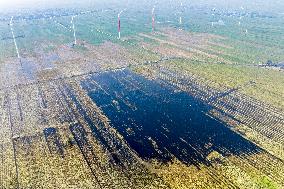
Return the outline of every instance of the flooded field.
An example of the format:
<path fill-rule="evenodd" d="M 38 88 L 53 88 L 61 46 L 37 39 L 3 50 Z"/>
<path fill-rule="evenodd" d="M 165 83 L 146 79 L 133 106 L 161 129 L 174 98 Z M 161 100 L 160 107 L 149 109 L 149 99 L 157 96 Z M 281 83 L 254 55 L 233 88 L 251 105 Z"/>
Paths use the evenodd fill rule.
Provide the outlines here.
<path fill-rule="evenodd" d="M 257 146 L 233 132 L 223 123 L 211 117 L 207 114 L 212 107 L 204 104 L 199 100 L 184 92 L 178 91 L 167 83 L 162 81 L 154 81 L 148 80 L 128 70 L 121 71 L 106 73 L 89 77 L 83 83 L 83 87 L 92 99 L 102 110 L 110 120 L 111 124 L 118 132 L 122 134 L 131 147 L 144 159 L 149 159 L 156 158 L 160 160 L 169 161 L 174 157 L 185 163 L 198 165 L 199 163 L 210 164 L 205 159 L 212 151 L 216 151 L 224 156 L 232 154 L 236 155 L 254 153 L 261 150 Z"/>

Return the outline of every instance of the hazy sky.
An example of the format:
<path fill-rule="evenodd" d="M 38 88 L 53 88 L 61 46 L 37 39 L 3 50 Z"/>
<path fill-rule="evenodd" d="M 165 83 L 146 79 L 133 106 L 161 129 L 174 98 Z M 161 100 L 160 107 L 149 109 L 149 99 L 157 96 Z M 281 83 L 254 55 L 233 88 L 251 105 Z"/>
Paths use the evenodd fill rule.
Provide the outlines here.
<path fill-rule="evenodd" d="M 10 10 L 17 9 L 36 8 L 41 8 L 60 7 L 67 7 L 71 5 L 75 6 L 79 4 L 92 4 L 100 2 L 101 1 L 102 2 L 105 0 L 0 0 L 0 10 Z"/>
<path fill-rule="evenodd" d="M 43 5 L 47 4 L 47 2 L 53 3 L 51 2 L 55 0 L 48 0 L 50 1 L 44 0 L 0 0 L 0 7 L 3 8 L 11 8 L 15 7 L 20 8 L 18 7 L 22 8 L 26 8 L 32 5 L 41 5 L 39 4 Z"/>
<path fill-rule="evenodd" d="M 111 4 L 115 2 L 117 3 L 121 1 L 125 3 L 126 0 L 0 0 L 0 11 L 23 8 L 39 8 L 62 7 L 70 7 L 71 5 L 75 7 L 79 5 L 85 6 L 84 4 L 88 6 L 98 4 Z M 181 1 L 194 5 L 202 4 L 206 4 L 234 8 L 243 7 L 252 10 L 257 10 L 272 11 L 270 12 L 276 11 L 280 11 L 284 12 L 284 0 L 156 0 L 160 3 L 167 2 L 175 2 L 179 3 Z M 145 1 L 151 3 L 155 2 L 151 0 L 127 0 L 133 3 L 141 3 L 141 1 Z"/>

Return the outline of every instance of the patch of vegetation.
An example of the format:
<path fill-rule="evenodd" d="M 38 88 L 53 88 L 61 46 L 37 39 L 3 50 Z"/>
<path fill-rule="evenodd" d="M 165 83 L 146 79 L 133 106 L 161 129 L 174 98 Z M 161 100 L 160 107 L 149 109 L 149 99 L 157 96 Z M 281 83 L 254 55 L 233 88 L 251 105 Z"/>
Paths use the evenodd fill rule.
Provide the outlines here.
<path fill-rule="evenodd" d="M 169 61 L 165 63 L 173 69 L 176 69 L 180 71 L 187 71 L 213 82 L 213 87 L 220 88 L 226 87 L 227 88 L 236 88 L 240 87 L 241 92 L 252 97 L 262 101 L 270 104 L 280 109 L 284 109 L 283 95 L 284 87 L 283 83 L 284 81 L 284 77 L 283 73 L 275 70 L 269 70 L 253 66 L 240 66 L 223 64 L 209 63 L 200 61 L 180 60 L 176 60 L 172 61 Z M 255 84 L 248 86 L 243 86 L 248 83 L 253 81 Z"/>
<path fill-rule="evenodd" d="M 266 176 L 263 176 L 257 183 L 260 188 L 271 189 L 276 189 L 280 188 L 275 184 L 277 183 L 275 183 L 270 179 Z"/>

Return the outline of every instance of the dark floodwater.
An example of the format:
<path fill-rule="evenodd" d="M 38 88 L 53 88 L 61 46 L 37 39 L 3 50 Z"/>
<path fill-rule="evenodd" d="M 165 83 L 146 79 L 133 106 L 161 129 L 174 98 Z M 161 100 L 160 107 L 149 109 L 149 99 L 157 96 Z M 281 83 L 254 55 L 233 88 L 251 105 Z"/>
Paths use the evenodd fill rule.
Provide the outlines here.
<path fill-rule="evenodd" d="M 232 131 L 224 124 L 205 115 L 212 108 L 184 92 L 175 92 L 174 88 L 169 85 L 159 82 L 146 79 L 128 70 L 111 72 L 94 75 L 81 83 L 85 90 L 87 90 L 89 95 L 111 121 L 112 126 L 121 133 L 132 148 L 144 159 L 156 158 L 163 161 L 169 161 L 173 155 L 183 162 L 192 164 L 207 163 L 206 156 L 214 150 L 225 156 L 233 154 L 237 155 L 255 153 L 260 150 L 257 146 L 243 138 L 239 135 Z"/>

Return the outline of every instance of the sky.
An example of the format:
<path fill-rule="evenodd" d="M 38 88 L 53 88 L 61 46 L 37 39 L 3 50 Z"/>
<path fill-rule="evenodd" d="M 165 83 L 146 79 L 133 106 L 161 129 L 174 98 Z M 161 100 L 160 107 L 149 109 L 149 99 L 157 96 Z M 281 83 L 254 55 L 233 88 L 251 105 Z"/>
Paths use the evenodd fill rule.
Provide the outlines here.
<path fill-rule="evenodd" d="M 18 8 L 28 8 L 30 6 L 40 6 L 38 5 L 45 6 L 48 2 L 50 3 L 54 3 L 51 1 L 55 1 L 53 0 L 48 0 L 50 1 L 44 0 L 0 0 L 0 5 L 1 9 L 5 9 Z"/>
<path fill-rule="evenodd" d="M 5 10 L 9 11 L 15 9 L 24 9 L 31 8 L 29 9 L 38 8 L 56 8 L 54 7 L 65 8 L 75 6 L 74 7 L 87 5 L 88 6 L 92 5 L 93 6 L 97 4 L 109 4 L 122 2 L 122 5 L 126 1 L 135 2 L 140 3 L 142 0 L 5 0 L 0 0 L 0 11 L 5 11 Z M 217 7 L 234 8 L 243 7 L 249 10 L 260 10 L 272 12 L 276 11 L 279 12 L 284 12 L 284 0 L 157 0 L 158 3 L 165 2 L 178 2 L 182 1 L 194 5 L 204 5 L 202 4 L 212 5 Z M 147 0 L 143 0 L 148 2 L 152 3 L 155 1 Z"/>
<path fill-rule="evenodd" d="M 20 9 L 32 9 L 36 8 L 40 9 L 47 8 L 53 8 L 58 7 L 62 8 L 66 7 L 70 7 L 70 5 L 76 6 L 79 4 L 92 4 L 104 1 L 105 0 L 0 0 L 0 10 L 3 11 L 7 10 L 7 11 L 11 10 Z"/>

